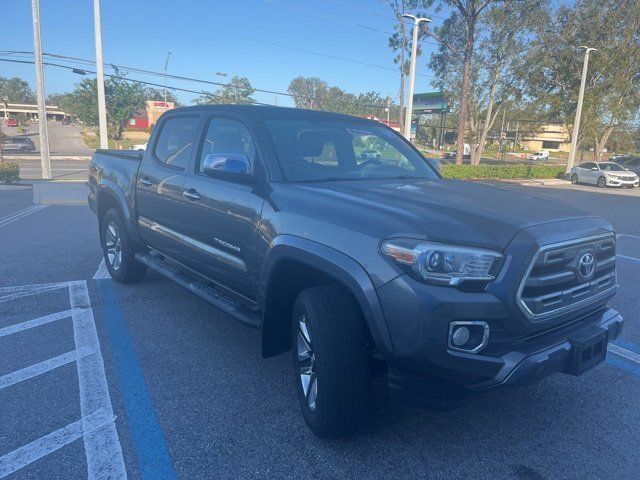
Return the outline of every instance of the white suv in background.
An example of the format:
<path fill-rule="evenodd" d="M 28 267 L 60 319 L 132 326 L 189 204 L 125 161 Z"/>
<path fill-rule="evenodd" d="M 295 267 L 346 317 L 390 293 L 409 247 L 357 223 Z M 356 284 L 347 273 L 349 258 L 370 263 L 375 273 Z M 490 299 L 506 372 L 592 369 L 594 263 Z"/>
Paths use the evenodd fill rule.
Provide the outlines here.
<path fill-rule="evenodd" d="M 594 184 L 604 189 L 607 186 L 634 187 L 639 186 L 639 176 L 618 164 L 613 162 L 586 162 L 572 168 L 570 179 L 573 184 L 582 183 Z"/>
<path fill-rule="evenodd" d="M 541 150 L 541 151 L 531 154 L 529 157 L 530 160 L 534 160 L 545 161 L 549 159 L 549 152 L 545 150 Z"/>

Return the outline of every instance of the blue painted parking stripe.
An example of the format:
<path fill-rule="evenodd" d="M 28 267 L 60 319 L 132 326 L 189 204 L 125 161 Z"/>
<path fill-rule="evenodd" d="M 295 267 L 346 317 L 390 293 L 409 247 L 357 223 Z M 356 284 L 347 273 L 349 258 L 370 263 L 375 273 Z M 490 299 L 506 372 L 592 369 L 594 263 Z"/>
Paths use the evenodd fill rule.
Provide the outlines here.
<path fill-rule="evenodd" d="M 626 360 L 616 355 L 607 355 L 606 363 L 613 365 L 626 371 L 636 376 L 640 377 L 640 366 L 632 362 Z"/>
<path fill-rule="evenodd" d="M 131 434 L 134 444 L 142 479 L 162 479 L 171 480 L 177 478 L 169 453 L 168 448 L 149 394 L 139 362 L 130 336 L 111 280 L 97 280 L 97 286 L 102 302 L 101 306 L 115 364 L 116 376 L 121 392 Z"/>
<path fill-rule="evenodd" d="M 636 353 L 640 355 L 640 345 L 630 342 L 629 342 L 622 340 L 618 339 L 613 342 L 613 343 L 619 346 Z"/>

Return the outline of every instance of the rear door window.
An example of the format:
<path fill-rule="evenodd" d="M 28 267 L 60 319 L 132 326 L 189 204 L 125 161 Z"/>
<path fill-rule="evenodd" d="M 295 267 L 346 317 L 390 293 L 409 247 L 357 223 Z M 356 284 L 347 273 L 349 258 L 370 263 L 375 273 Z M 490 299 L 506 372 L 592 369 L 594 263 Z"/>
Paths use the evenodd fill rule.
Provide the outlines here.
<path fill-rule="evenodd" d="M 162 163 L 169 166 L 184 169 L 188 164 L 196 139 L 196 135 L 199 122 L 199 117 L 194 116 L 192 117 L 173 117 L 168 119 L 163 123 L 162 128 L 155 146 L 154 153 L 157 160 Z"/>

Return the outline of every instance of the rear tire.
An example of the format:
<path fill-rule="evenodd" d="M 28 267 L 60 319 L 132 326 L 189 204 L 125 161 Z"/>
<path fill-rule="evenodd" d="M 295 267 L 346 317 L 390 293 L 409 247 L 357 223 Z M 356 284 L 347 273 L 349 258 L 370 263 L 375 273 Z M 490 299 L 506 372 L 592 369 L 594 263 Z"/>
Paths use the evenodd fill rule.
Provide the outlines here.
<path fill-rule="evenodd" d="M 123 283 L 134 283 L 140 281 L 146 273 L 147 267 L 135 259 L 135 254 L 137 250 L 135 242 L 128 234 L 120 213 L 114 209 L 110 209 L 104 215 L 101 222 L 101 241 L 105 263 L 112 278 L 118 282 Z"/>
<path fill-rule="evenodd" d="M 570 180 L 571 178 L 571 183 L 575 185 L 578 184 L 578 177 L 576 173 L 572 174 Z"/>
<path fill-rule="evenodd" d="M 351 297 L 344 290 L 334 287 L 313 287 L 300 293 L 294 304 L 292 323 L 292 348 L 296 389 L 306 423 L 317 436 L 326 438 L 346 436 L 357 429 L 367 410 L 369 397 L 370 379 L 369 357 L 366 346 L 366 333 L 361 313 Z"/>
<path fill-rule="evenodd" d="M 606 181 L 605 177 L 599 177 L 597 181 L 597 186 L 600 188 L 606 188 Z"/>

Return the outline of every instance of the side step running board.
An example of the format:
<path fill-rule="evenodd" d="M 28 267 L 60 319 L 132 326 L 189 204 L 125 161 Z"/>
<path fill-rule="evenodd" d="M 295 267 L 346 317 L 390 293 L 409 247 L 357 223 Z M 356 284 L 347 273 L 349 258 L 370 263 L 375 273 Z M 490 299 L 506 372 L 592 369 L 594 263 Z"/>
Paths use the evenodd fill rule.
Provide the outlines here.
<path fill-rule="evenodd" d="M 197 279 L 190 275 L 186 272 L 155 255 L 140 252 L 135 255 L 136 259 L 150 268 L 182 286 L 230 316 L 243 323 L 254 328 L 259 328 L 261 323 L 260 316 L 258 312 L 251 309 L 231 298 L 221 293 L 208 283 Z"/>

